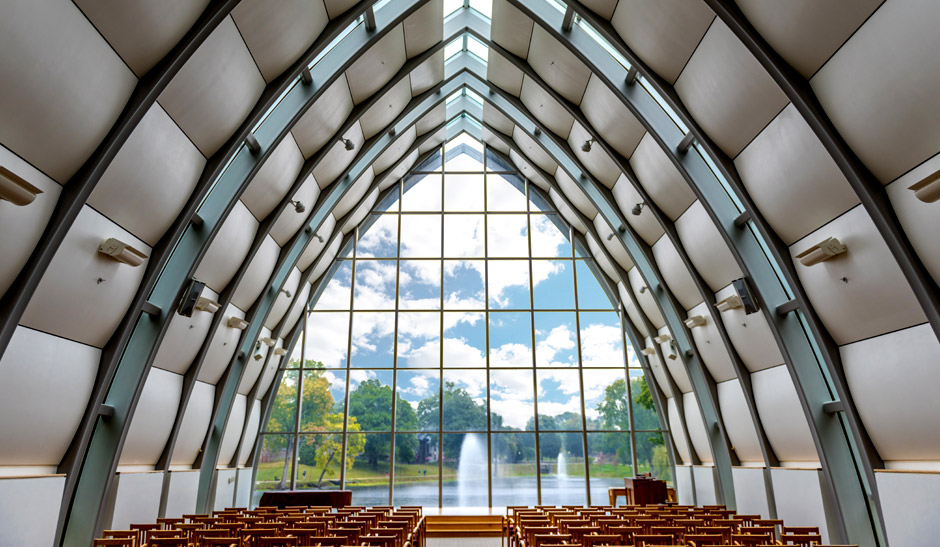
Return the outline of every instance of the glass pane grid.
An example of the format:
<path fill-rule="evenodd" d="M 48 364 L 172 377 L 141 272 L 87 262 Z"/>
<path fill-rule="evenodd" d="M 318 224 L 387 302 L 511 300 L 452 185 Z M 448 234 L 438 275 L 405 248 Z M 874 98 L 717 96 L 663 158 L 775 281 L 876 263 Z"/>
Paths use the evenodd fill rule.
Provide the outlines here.
<path fill-rule="evenodd" d="M 500 158 L 463 133 L 448 143 L 437 157 L 438 169 L 411 172 L 398 183 L 396 206 L 374 211 L 358 229 L 348 254 L 337 259 L 318 298 L 306 316 L 299 350 L 292 353 L 276 396 L 275 409 L 263 434 L 272 441 L 262 444 L 257 488 L 346 488 L 354 491 L 354 503 L 365 505 L 395 503 L 448 506 L 500 506 L 516 504 L 604 502 L 606 489 L 637 471 L 655 470 L 670 478 L 663 434 L 642 369 L 626 368 L 628 350 L 617 310 L 598 280 L 599 271 L 570 227 L 516 171 L 500 170 Z M 280 480 L 285 468 L 290 480 Z"/>

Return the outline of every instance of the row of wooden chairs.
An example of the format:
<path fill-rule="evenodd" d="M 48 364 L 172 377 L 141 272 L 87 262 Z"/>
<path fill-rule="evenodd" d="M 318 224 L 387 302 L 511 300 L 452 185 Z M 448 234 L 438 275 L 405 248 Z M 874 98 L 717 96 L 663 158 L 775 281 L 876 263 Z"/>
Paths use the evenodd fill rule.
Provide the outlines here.
<path fill-rule="evenodd" d="M 804 547 L 821 547 L 822 539 L 817 527 L 788 527 L 779 519 L 763 519 L 758 515 L 740 515 L 722 506 L 697 507 L 672 505 L 664 506 L 597 507 L 563 506 L 509 507 L 503 524 L 509 547 L 556 547 L 578 545 L 584 547 L 607 546 L 676 546 L 707 547 L 727 545 L 758 547 L 785 545 Z"/>
<path fill-rule="evenodd" d="M 132 524 L 129 530 L 107 530 L 94 543 L 94 547 L 200 547 L 204 546 L 249 547 L 305 547 L 363 545 L 379 547 L 425 547 L 425 525 L 420 506 L 408 506 L 396 508 L 390 506 L 366 507 L 349 507 L 333 510 L 329 507 L 305 507 L 260 507 L 255 509 L 231 508 L 205 515 L 201 514 L 185 515 L 178 518 L 162 518 L 152 524 Z"/>

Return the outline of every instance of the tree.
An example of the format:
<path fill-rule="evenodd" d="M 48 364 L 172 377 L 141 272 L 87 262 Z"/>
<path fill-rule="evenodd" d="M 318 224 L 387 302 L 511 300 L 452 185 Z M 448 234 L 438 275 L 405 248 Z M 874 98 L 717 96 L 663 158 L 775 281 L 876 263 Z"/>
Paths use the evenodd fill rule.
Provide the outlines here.
<path fill-rule="evenodd" d="M 484 404 L 476 402 L 466 389 L 453 382 L 445 382 L 444 386 L 443 425 L 443 431 L 469 431 L 486 429 L 486 409 Z M 437 430 L 439 426 L 439 395 L 435 393 L 421 400 L 418 405 L 417 416 L 421 430 Z M 443 437 L 444 456 L 450 458 L 459 456 L 465 434 L 450 434 Z"/>
<path fill-rule="evenodd" d="M 363 431 L 391 431 L 392 388 L 383 384 L 380 380 L 373 378 L 360 383 L 357 388 L 349 393 L 349 417 L 356 418 Z M 361 453 L 372 467 L 377 467 L 380 459 L 389 458 L 390 433 L 367 434 Z M 396 430 L 416 430 L 418 423 L 417 416 L 413 408 L 399 395 L 397 397 Z M 398 461 L 413 460 L 419 443 L 414 436 L 402 436 L 400 443 L 396 442 L 396 455 Z M 347 446 L 347 454 L 358 454 L 358 452 L 351 452 Z"/>

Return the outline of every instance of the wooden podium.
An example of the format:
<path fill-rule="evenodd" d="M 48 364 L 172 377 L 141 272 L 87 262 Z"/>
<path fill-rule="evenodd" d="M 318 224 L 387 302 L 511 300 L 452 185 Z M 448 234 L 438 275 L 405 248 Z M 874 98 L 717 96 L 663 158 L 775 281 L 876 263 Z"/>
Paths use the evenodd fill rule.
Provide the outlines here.
<path fill-rule="evenodd" d="M 629 477 L 624 479 L 625 483 L 625 496 L 627 505 L 635 505 L 662 504 L 667 502 L 667 490 L 665 481 L 649 477 Z"/>
<path fill-rule="evenodd" d="M 275 506 L 282 508 L 289 506 L 330 506 L 336 508 L 346 507 L 351 504 L 352 490 L 282 490 L 280 491 L 268 491 L 263 493 L 259 502 L 259 506 Z"/>

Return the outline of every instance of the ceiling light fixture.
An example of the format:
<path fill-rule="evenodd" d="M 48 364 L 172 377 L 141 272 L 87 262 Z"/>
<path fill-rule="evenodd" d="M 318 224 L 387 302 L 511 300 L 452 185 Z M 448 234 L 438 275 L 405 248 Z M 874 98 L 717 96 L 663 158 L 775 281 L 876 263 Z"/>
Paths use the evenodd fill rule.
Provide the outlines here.
<path fill-rule="evenodd" d="M 633 207 L 631 211 L 632 215 L 637 216 L 639 216 L 642 212 L 643 207 L 647 205 L 645 202 L 641 202 L 639 203 L 638 203 Z"/>
<path fill-rule="evenodd" d="M 317 234 L 314 235 L 314 236 L 321 244 L 324 243 L 324 239 L 321 235 Z"/>
<path fill-rule="evenodd" d="M 279 293 L 280 292 L 285 294 L 284 295 L 288 298 L 291 298 L 292 296 L 292 292 L 286 289 L 280 289 Z"/>
<path fill-rule="evenodd" d="M 595 141 L 595 138 L 592 137 L 591 139 L 585 141 L 581 148 L 583 152 L 587 152 L 586 153 L 591 151 L 592 145 Z"/>
<path fill-rule="evenodd" d="M 294 208 L 297 213 L 301 213 L 305 212 L 305 206 L 298 200 L 290 200 L 289 203 L 294 206 Z"/>
<path fill-rule="evenodd" d="M 24 179 L 3 166 L 0 166 L 0 200 L 5 200 L 17 206 L 24 206 L 34 201 L 37 195 L 43 193 L 42 190 L 34 186 Z"/>
<path fill-rule="evenodd" d="M 347 151 L 351 151 L 355 149 L 355 144 L 350 139 L 346 138 L 342 138 L 338 140 L 343 143 Z"/>

